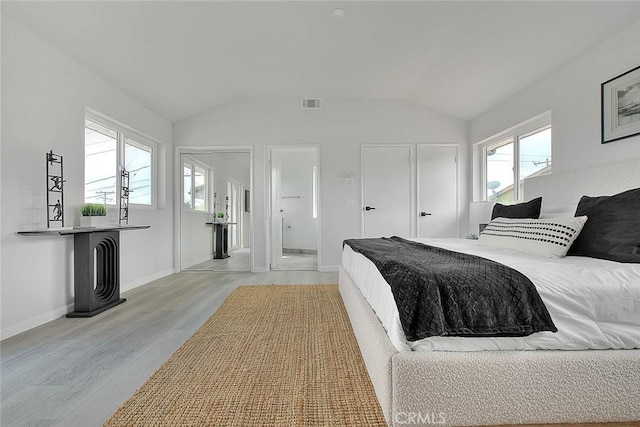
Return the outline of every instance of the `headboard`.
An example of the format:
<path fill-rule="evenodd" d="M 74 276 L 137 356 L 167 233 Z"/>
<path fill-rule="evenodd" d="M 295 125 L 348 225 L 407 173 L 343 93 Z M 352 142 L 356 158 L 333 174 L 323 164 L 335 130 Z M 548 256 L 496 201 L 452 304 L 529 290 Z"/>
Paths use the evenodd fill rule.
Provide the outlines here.
<path fill-rule="evenodd" d="M 610 195 L 634 188 L 640 188 L 640 157 L 628 160 L 590 167 L 590 168 L 551 174 L 529 178 L 524 181 L 524 195 L 526 200 L 541 196 L 543 197 L 543 212 L 574 212 L 578 202 L 583 195 L 595 196 Z"/>

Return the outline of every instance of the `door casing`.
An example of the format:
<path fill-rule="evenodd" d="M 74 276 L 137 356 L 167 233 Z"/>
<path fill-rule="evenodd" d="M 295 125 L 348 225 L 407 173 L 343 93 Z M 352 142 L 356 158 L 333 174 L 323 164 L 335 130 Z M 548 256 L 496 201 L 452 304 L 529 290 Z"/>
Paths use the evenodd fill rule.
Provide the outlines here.
<path fill-rule="evenodd" d="M 272 164 L 273 158 L 272 154 L 274 150 L 292 150 L 307 149 L 314 150 L 316 154 L 317 177 L 316 186 L 317 208 L 317 264 L 319 268 L 322 264 L 322 253 L 321 249 L 322 223 L 322 178 L 321 157 L 320 144 L 284 144 L 282 145 L 265 145 L 265 191 L 266 209 L 267 217 L 265 222 L 267 226 L 267 241 L 266 245 L 267 251 L 267 265 L 268 269 L 272 269 L 276 265 L 273 265 L 273 249 L 274 239 L 281 237 L 282 233 L 274 233 L 273 226 L 273 208 L 272 181 L 273 177 L 272 172 Z M 282 248 L 282 241 L 280 241 L 280 252 Z M 280 225 L 282 225 L 282 220 L 280 216 Z M 279 234 L 279 236 L 274 236 L 274 234 Z"/>
<path fill-rule="evenodd" d="M 410 237 L 420 236 L 419 224 L 420 220 L 420 212 L 419 208 L 421 200 L 419 200 L 420 188 L 418 168 L 419 157 L 416 153 L 417 150 L 425 151 L 432 147 L 448 147 L 455 148 L 456 153 L 455 158 L 455 197 L 456 211 L 455 215 L 456 231 L 456 237 L 459 236 L 459 215 L 460 211 L 459 200 L 460 189 L 459 150 L 459 144 L 455 143 L 440 143 L 430 144 L 423 143 L 419 144 L 362 144 L 361 147 L 361 220 L 361 237 L 366 237 L 365 222 L 366 211 L 364 209 L 366 205 L 365 192 L 365 151 L 370 147 L 401 147 L 408 148 L 410 152 L 410 182 L 409 186 L 410 190 L 410 206 L 408 215 L 410 216 Z"/>
<path fill-rule="evenodd" d="M 211 146 L 181 146 L 175 147 L 174 154 L 174 201 L 181 201 L 182 181 L 182 165 L 181 167 L 182 154 L 208 154 L 220 152 L 241 152 L 249 154 L 250 188 L 250 204 L 253 205 L 254 159 L 254 146 L 230 146 L 215 145 Z M 181 270 L 181 249 L 182 245 L 181 236 L 181 202 L 174 202 L 174 272 L 179 273 Z M 250 241 L 250 255 L 251 271 L 256 273 L 254 258 L 255 254 L 254 247 L 255 249 L 254 216 L 254 209 L 251 209 L 249 217 Z"/>

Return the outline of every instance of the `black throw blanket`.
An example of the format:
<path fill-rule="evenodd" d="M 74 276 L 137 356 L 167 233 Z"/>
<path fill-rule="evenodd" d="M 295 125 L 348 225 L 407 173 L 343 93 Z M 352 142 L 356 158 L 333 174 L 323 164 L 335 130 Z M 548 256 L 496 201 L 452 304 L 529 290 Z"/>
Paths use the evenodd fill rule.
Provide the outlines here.
<path fill-rule="evenodd" d="M 482 337 L 511 336 L 524 336 L 541 331 L 558 332 L 533 283 L 521 273 L 500 263 L 480 257 L 413 242 L 395 236 L 390 238 L 352 239 L 343 241 L 356 252 L 365 256 L 374 263 L 390 286 L 398 309 L 402 326 L 408 341 L 414 341 L 431 336 L 478 336 Z"/>

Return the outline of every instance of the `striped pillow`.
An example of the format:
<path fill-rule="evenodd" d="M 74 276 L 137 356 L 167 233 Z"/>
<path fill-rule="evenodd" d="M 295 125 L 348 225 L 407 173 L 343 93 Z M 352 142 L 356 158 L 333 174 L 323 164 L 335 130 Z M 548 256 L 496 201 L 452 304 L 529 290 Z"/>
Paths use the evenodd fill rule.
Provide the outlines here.
<path fill-rule="evenodd" d="M 526 219 L 497 218 L 491 221 L 480 235 L 479 242 L 484 245 L 510 249 L 530 254 L 548 257 L 564 257 L 572 244 L 579 234 L 587 219 L 586 215 L 581 217 Z"/>

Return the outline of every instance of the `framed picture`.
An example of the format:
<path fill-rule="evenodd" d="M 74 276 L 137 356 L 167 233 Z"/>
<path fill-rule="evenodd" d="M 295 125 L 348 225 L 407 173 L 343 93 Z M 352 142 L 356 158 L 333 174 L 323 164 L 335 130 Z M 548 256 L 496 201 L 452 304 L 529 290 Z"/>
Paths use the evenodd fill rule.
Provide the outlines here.
<path fill-rule="evenodd" d="M 601 107 L 602 115 L 601 119 L 602 129 L 602 144 L 640 134 L 640 66 L 639 66 L 620 75 L 606 82 L 602 83 L 601 88 Z"/>

